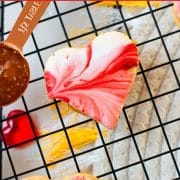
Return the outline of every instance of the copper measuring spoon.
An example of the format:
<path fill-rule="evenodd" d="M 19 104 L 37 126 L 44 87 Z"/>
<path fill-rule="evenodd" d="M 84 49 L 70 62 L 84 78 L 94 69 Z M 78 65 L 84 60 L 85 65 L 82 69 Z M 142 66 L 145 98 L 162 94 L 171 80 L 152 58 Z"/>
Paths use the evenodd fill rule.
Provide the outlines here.
<path fill-rule="evenodd" d="M 30 76 L 30 70 L 27 61 L 24 57 L 22 53 L 22 49 L 25 43 L 41 17 L 51 1 L 27 1 L 11 32 L 6 40 L 0 43 L 0 107 L 7 105 L 13 102 L 19 98 L 23 93 L 27 87 L 29 82 Z"/>

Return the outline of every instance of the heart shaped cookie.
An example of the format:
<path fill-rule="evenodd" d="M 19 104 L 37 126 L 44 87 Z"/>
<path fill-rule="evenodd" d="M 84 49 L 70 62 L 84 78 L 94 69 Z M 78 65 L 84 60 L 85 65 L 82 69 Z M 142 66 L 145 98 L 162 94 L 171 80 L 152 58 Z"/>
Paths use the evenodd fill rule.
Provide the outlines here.
<path fill-rule="evenodd" d="M 138 52 L 134 43 L 125 35 L 119 32 L 113 32 L 108 32 L 98 36 L 93 40 L 91 44 L 83 48 L 64 48 L 57 51 L 49 57 L 45 67 L 44 77 L 45 79 L 48 97 L 51 98 L 59 99 L 68 103 L 73 107 L 101 123 L 108 128 L 112 129 L 116 127 L 119 117 L 121 111 L 130 89 L 134 80 L 138 65 Z"/>

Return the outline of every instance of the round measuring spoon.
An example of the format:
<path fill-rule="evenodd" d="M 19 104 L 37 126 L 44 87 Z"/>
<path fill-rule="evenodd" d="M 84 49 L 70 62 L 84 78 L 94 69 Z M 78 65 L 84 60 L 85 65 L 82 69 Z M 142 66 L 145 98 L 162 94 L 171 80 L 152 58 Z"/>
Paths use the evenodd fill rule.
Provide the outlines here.
<path fill-rule="evenodd" d="M 27 62 L 22 53 L 22 49 L 25 43 L 41 17 L 51 1 L 27 1 L 11 32 L 6 40 L 0 43 L 0 107 L 7 105 L 13 102 L 19 98 L 23 93 L 27 87 L 30 77 L 30 71 L 29 66 Z"/>

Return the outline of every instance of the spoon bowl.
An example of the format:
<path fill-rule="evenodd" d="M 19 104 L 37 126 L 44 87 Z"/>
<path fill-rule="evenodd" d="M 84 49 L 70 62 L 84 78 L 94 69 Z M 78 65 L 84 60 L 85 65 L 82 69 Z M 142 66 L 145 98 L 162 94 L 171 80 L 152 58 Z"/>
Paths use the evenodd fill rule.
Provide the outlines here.
<path fill-rule="evenodd" d="M 16 50 L 15 48 L 10 46 L 5 43 L 0 43 L 0 92 L 0 105 L 3 106 L 7 105 L 13 102 L 23 94 L 29 82 L 30 76 L 30 71 L 29 66 L 26 60 L 20 51 Z"/>

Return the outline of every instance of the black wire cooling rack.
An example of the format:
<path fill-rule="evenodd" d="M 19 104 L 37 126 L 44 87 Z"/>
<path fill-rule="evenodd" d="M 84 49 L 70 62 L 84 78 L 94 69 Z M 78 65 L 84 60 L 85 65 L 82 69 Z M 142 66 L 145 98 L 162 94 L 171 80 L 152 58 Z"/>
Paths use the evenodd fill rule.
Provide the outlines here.
<path fill-rule="evenodd" d="M 58 106 L 58 101 L 54 101 L 39 107 L 33 109 L 29 109 L 26 100 L 22 95 L 22 101 L 24 105 L 25 110 L 30 120 L 31 124 L 34 133 L 35 135 L 35 128 L 34 128 L 30 114 L 31 113 L 50 106 L 55 105 L 62 127 L 62 129 L 46 134 L 8 148 L 5 143 L 3 149 L 1 145 L 1 152 L 6 151 L 10 164 L 13 174 L 13 176 L 2 178 L 2 168 L 3 164 L 1 164 L 1 179 L 19 179 L 20 176 L 33 172 L 36 174 L 36 171 L 44 168 L 46 172 L 48 177 L 51 178 L 51 175 L 49 171 L 48 166 L 54 164 L 64 161 L 68 159 L 73 159 L 76 166 L 77 172 L 82 171 L 77 161 L 77 157 L 83 154 L 93 151 L 97 149 L 104 148 L 111 170 L 100 175 L 98 177 L 104 177 L 110 174 L 113 179 L 118 180 L 116 173 L 118 172 L 136 165 L 141 165 L 144 171 L 144 175 L 145 179 L 151 179 L 151 174 L 149 174 L 145 165 L 145 162 L 150 161 L 156 158 L 169 154 L 172 159 L 177 176 L 176 179 L 180 179 L 180 170 L 176 159 L 174 153 L 180 151 L 180 147 L 172 148 L 169 141 L 168 136 L 165 130 L 165 126 L 175 122 L 180 121 L 180 117 L 167 122 L 163 123 L 156 104 L 155 101 L 156 99 L 173 93 L 180 90 L 180 80 L 178 76 L 175 68 L 174 63 L 180 60 L 180 58 L 176 59 L 171 59 L 169 51 L 164 39 L 165 38 L 174 34 L 180 33 L 180 29 L 174 31 L 167 34 L 162 34 L 156 18 L 154 13 L 167 8 L 169 8 L 174 4 L 169 4 L 159 8 L 153 9 L 149 3 L 148 4 L 149 11 L 130 18 L 125 18 L 121 6 L 117 3 L 116 8 L 117 8 L 122 19 L 120 21 L 113 24 L 109 24 L 103 27 L 97 28 L 95 23 L 93 19 L 90 7 L 99 2 L 91 2 L 91 3 L 84 1 L 82 6 L 63 12 L 61 13 L 56 4 L 60 2 L 53 1 L 54 6 L 56 10 L 56 14 L 40 21 L 39 23 L 44 23 L 42 22 L 48 21 L 54 18 L 58 18 L 61 25 L 66 39 L 63 41 L 41 48 L 39 48 L 35 37 L 32 32 L 32 39 L 35 47 L 35 51 L 30 52 L 24 55 L 27 56 L 32 54 L 36 54 L 39 58 L 42 69 L 44 69 L 44 65 L 40 51 L 51 48 L 61 44 L 66 43 L 71 47 L 71 41 L 76 40 L 82 37 L 87 35 L 92 34 L 98 35 L 99 32 L 108 28 L 118 25 L 124 25 L 126 32 L 131 39 L 131 34 L 129 29 L 127 25 L 128 21 L 147 15 L 151 15 L 155 25 L 158 32 L 158 37 L 139 43 L 137 41 L 137 46 L 139 47 L 157 40 L 160 40 L 164 48 L 168 61 L 162 64 L 153 67 L 148 69 L 143 69 L 143 67 L 140 63 L 140 71 L 137 73 L 142 75 L 148 91 L 149 95 L 148 99 L 139 101 L 135 103 L 128 105 L 123 108 L 123 112 L 130 132 L 130 135 L 115 140 L 110 142 L 105 142 L 101 129 L 98 123 L 96 124 L 102 144 L 98 146 L 88 150 L 79 153 L 75 153 L 71 144 L 67 131 L 67 129 L 86 123 L 91 121 L 91 119 L 66 127 L 63 120 L 60 110 Z M 45 137 L 60 131 L 64 131 L 67 139 L 72 156 L 59 160 L 47 165 L 39 142 L 39 138 Z M 9 151 L 13 148 L 20 145 L 35 140 L 41 156 L 43 163 L 43 165 L 26 171 L 21 173 L 17 173 L 13 160 Z M 127 115 L 127 110 L 131 108 L 139 105 L 146 102 L 152 102 L 154 109 L 158 119 L 159 124 L 139 132 L 134 133 Z M 143 158 L 140 152 L 138 144 L 135 137 L 141 134 L 158 128 L 161 129 L 164 137 L 167 144 L 168 150 L 162 153 L 152 156 L 148 158 Z M 152 70 L 157 69 L 167 65 L 171 68 L 178 86 L 176 89 L 154 96 L 153 95 L 145 73 Z M 118 169 L 114 168 L 112 161 L 108 152 L 108 146 L 130 138 L 132 138 L 139 158 L 139 161 L 127 165 Z M 69 37 L 65 26 L 63 20 L 63 16 L 72 12 L 77 11 L 81 9 L 86 10 L 93 29 L 92 31 L 82 34 L 72 38 Z M 1 32 L 2 38 L 10 32 L 4 32 L 4 11 L 6 7 L 11 6 L 16 3 L 21 3 L 22 8 L 24 3 L 20 2 L 14 2 L 4 3 L 3 1 L 0 7 L 1 11 Z M 41 77 L 30 81 L 30 84 L 38 81 L 44 79 Z M 0 110 L 1 123 L 8 119 L 2 119 L 2 114 Z M 0 156 L 0 157 L 2 161 L 2 157 Z"/>

